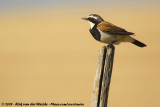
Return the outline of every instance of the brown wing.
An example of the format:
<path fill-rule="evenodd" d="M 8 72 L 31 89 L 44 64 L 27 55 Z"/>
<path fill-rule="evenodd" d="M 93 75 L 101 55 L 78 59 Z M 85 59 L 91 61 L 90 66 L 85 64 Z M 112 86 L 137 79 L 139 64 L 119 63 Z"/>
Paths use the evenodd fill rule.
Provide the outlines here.
<path fill-rule="evenodd" d="M 97 26 L 98 29 L 104 32 L 106 32 L 110 34 L 114 34 L 123 35 L 133 35 L 134 33 L 126 31 L 125 29 L 118 27 L 108 22 L 101 22 L 103 23 L 99 23 Z"/>

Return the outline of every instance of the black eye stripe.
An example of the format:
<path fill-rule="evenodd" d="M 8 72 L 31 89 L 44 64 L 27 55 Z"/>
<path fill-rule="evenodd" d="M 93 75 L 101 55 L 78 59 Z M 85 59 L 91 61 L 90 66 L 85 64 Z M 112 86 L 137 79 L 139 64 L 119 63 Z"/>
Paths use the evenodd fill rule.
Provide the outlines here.
<path fill-rule="evenodd" d="M 92 18 L 88 18 L 88 20 L 94 23 L 98 22 L 97 21 L 96 19 Z"/>

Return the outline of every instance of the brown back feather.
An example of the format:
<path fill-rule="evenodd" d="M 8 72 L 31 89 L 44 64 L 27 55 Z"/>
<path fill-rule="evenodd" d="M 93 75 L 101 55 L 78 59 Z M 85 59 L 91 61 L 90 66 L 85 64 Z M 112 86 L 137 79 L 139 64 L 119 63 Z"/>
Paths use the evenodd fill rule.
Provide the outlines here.
<path fill-rule="evenodd" d="M 133 35 L 134 33 L 126 31 L 126 30 L 120 27 L 114 25 L 108 22 L 102 22 L 103 23 L 99 23 L 97 26 L 98 29 L 104 32 L 111 34 L 125 35 Z"/>

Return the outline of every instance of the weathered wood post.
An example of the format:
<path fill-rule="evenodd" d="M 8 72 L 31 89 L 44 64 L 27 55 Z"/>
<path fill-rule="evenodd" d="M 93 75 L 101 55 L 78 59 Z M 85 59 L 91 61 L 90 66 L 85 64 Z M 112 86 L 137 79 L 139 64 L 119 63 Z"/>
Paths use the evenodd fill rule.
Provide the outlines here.
<path fill-rule="evenodd" d="M 108 96 L 110 83 L 111 79 L 112 69 L 113 65 L 114 53 L 115 47 L 112 45 L 107 45 L 109 46 L 105 46 L 100 49 L 97 65 L 96 74 L 94 82 L 93 92 L 92 96 L 91 107 L 107 107 Z"/>

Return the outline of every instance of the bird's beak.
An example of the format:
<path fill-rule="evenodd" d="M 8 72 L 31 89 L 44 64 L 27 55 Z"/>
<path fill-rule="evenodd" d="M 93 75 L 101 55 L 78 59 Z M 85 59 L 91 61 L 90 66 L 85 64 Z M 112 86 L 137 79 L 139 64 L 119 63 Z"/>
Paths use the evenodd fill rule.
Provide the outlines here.
<path fill-rule="evenodd" d="M 87 21 L 88 21 L 88 18 L 80 18 Z"/>

